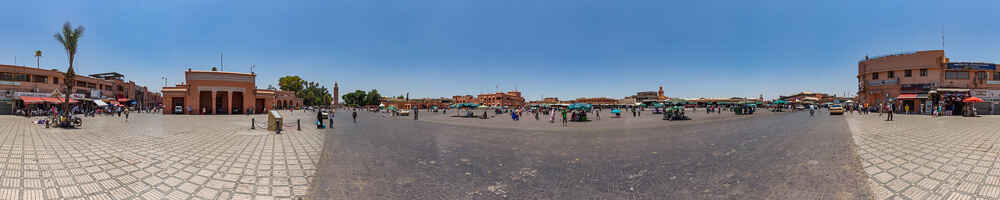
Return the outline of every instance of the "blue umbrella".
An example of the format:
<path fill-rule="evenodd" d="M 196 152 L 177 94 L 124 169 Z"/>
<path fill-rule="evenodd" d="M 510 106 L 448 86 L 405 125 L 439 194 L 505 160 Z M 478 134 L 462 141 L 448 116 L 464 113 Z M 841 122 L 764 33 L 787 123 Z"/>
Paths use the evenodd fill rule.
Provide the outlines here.
<path fill-rule="evenodd" d="M 610 111 L 610 113 L 615 114 L 621 113 L 621 111 L 617 109 L 614 109 Z"/>

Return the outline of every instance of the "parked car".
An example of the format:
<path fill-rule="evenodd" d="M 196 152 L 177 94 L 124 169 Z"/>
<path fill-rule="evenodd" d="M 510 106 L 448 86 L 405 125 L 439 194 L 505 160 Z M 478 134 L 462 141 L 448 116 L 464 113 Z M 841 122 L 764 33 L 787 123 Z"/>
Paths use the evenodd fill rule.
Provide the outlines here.
<path fill-rule="evenodd" d="M 834 105 L 830 105 L 829 109 L 830 115 L 841 115 L 844 113 L 844 109 L 841 105 L 833 104 Z"/>
<path fill-rule="evenodd" d="M 401 110 L 398 112 L 400 116 L 408 116 L 410 112 L 410 110 Z"/>
<path fill-rule="evenodd" d="M 183 114 L 184 112 L 183 107 L 181 106 L 175 106 L 174 109 L 174 114 Z"/>

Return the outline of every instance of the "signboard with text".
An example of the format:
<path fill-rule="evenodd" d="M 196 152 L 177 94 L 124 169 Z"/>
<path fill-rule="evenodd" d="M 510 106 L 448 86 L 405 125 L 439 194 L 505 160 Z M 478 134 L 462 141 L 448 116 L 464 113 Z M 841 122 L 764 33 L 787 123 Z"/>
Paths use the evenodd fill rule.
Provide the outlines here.
<path fill-rule="evenodd" d="M 974 96 L 982 99 L 987 102 L 1000 102 L 1000 90 L 994 90 L 978 89 L 974 89 L 976 90 L 972 90 L 972 96 Z"/>
<path fill-rule="evenodd" d="M 996 70 L 997 66 L 996 64 L 988 63 L 977 63 L 961 62 L 958 62 L 954 63 L 947 63 L 947 69 L 960 70 Z"/>

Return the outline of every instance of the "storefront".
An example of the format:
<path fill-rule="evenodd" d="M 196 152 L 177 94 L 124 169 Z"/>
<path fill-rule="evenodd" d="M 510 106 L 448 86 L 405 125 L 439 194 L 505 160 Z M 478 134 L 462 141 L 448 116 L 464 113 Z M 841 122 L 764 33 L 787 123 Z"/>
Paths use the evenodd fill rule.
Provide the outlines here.
<path fill-rule="evenodd" d="M 974 106 L 977 111 L 977 114 L 992 114 L 990 115 L 1000 114 L 1000 90 L 976 89 L 971 92 L 972 96 L 980 98 L 986 102 L 979 103 L 975 103 Z"/>
<path fill-rule="evenodd" d="M 896 110 L 900 113 L 906 112 L 913 113 L 929 113 L 931 104 L 927 101 L 928 97 L 928 94 L 901 94 L 895 98 L 897 101 L 897 106 Z"/>
<path fill-rule="evenodd" d="M 970 97 L 970 89 L 958 88 L 937 88 L 936 93 L 940 95 L 940 102 L 943 109 L 945 115 L 963 115 L 965 103 L 962 102 L 963 99 Z"/>

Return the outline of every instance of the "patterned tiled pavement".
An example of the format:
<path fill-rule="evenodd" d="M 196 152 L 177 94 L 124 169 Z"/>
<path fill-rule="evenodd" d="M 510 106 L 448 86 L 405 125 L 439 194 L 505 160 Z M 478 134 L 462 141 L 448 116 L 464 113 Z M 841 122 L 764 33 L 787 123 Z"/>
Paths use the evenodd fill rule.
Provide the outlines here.
<path fill-rule="evenodd" d="M 848 120 L 862 165 L 869 178 L 869 186 L 877 199 L 1000 199 L 1000 146 L 997 145 L 1000 139 L 1000 117 L 988 116 L 975 118 L 963 117 L 935 117 L 915 115 L 897 115 L 895 121 L 885 121 L 884 117 L 877 114 L 862 115 L 848 114 Z"/>
<path fill-rule="evenodd" d="M 292 199 L 305 194 L 316 168 L 322 143 L 322 134 L 314 128 L 304 126 L 302 131 L 287 131 L 279 136 L 260 129 L 249 130 L 249 118 L 263 120 L 265 116 L 166 116 L 155 114 L 133 114 L 128 122 L 117 117 L 105 116 L 86 119 L 82 129 L 65 129 L 49 128 L 29 123 L 34 119 L 12 116 L 0 116 L 0 169 L 0 199 Z M 303 119 L 308 118 L 299 112 Z"/>

